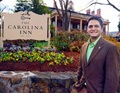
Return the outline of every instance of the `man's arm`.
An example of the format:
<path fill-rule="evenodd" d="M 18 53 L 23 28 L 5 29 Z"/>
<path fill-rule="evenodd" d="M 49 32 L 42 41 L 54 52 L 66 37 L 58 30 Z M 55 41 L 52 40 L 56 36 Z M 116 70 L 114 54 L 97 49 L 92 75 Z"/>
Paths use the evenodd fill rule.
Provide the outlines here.
<path fill-rule="evenodd" d="M 120 57 L 118 50 L 116 46 L 111 46 L 113 47 L 110 47 L 109 51 L 108 51 L 105 65 L 105 79 L 104 92 L 102 93 L 116 93 L 118 86 L 118 81 L 119 83 L 118 76 L 118 68 L 120 60 L 119 56 Z"/>
<path fill-rule="evenodd" d="M 73 88 L 74 88 L 78 91 L 82 88 L 82 84 L 81 83 L 83 82 L 80 81 L 82 76 L 82 57 L 81 59 L 82 55 L 82 50 L 80 53 L 80 64 L 78 68 L 77 75 L 77 80 L 73 86 Z"/>

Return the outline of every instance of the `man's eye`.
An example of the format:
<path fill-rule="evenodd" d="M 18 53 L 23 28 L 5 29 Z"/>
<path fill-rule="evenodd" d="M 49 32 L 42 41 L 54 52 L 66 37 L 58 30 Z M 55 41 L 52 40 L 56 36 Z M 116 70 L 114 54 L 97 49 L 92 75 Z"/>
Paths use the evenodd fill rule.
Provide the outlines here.
<path fill-rule="evenodd" d="M 96 28 L 100 27 L 98 26 L 100 25 L 95 25 Z"/>
<path fill-rule="evenodd" d="M 99 28 L 99 25 L 90 25 L 88 26 L 89 28 L 96 27 L 94 28 Z"/>
<path fill-rule="evenodd" d="M 89 28 L 92 28 L 93 26 L 94 25 L 89 25 Z"/>

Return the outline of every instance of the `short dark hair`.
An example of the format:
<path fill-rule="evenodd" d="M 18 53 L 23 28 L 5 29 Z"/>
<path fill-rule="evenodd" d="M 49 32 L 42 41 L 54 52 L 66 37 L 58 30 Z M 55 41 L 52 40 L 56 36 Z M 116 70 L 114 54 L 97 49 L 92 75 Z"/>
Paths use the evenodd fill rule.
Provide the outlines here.
<path fill-rule="evenodd" d="M 100 24 L 102 28 L 103 26 L 103 22 L 100 17 L 96 16 L 91 16 L 93 17 L 89 18 L 86 25 L 88 26 L 88 23 L 92 20 L 97 20 Z"/>

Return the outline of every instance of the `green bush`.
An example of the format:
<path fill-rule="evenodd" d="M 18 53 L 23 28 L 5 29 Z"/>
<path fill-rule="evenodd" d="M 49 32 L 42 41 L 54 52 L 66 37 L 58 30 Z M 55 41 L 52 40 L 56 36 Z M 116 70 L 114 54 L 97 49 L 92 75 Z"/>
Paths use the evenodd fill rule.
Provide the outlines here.
<path fill-rule="evenodd" d="M 57 49 L 59 51 L 65 50 L 69 50 L 70 44 L 72 41 L 68 33 L 66 32 L 61 32 L 59 33 L 54 37 L 53 44 Z"/>
<path fill-rule="evenodd" d="M 83 43 L 87 41 L 88 37 L 89 36 L 85 33 L 77 31 L 67 32 L 62 32 L 64 31 L 60 32 L 55 36 L 53 40 L 53 44 L 57 49 L 59 51 L 79 51 Z"/>
<path fill-rule="evenodd" d="M 38 47 L 42 49 L 43 48 L 46 46 L 48 46 L 48 42 L 44 41 L 45 42 L 37 41 L 35 43 L 34 42 L 32 46 L 34 47 Z"/>
<path fill-rule="evenodd" d="M 50 26 L 50 29 L 51 37 L 54 37 L 55 35 L 55 27 L 52 23 Z"/>

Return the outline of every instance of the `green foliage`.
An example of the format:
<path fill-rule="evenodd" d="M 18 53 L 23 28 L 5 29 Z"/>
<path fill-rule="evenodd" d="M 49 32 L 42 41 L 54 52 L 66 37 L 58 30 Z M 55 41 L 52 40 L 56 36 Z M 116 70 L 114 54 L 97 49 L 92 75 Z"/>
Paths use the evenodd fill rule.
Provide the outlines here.
<path fill-rule="evenodd" d="M 33 7 L 31 11 L 33 11 L 35 13 L 39 14 L 43 14 L 47 13 L 50 14 L 50 12 L 49 8 L 45 6 L 43 0 L 32 0 L 32 5 Z"/>
<path fill-rule="evenodd" d="M 57 34 L 58 35 L 54 37 L 53 44 L 57 49 L 58 51 L 65 50 L 69 50 L 70 44 L 72 42 L 71 38 L 70 38 L 68 33 L 66 32 L 61 32 Z"/>
<path fill-rule="evenodd" d="M 46 46 L 48 46 L 48 42 L 43 41 L 45 42 L 37 41 L 32 45 L 34 47 L 38 47 L 42 49 L 43 48 Z"/>
<path fill-rule="evenodd" d="M 34 13 L 41 14 L 46 14 L 46 13 L 50 14 L 50 11 L 48 7 L 46 7 L 43 1 L 44 0 L 31 0 L 31 2 L 28 2 L 28 0 L 17 0 L 18 3 L 16 4 L 15 8 L 15 12 L 24 11 L 33 11 Z"/>
<path fill-rule="evenodd" d="M 52 23 L 50 26 L 50 29 L 51 37 L 55 36 L 55 27 Z"/>
<path fill-rule="evenodd" d="M 30 3 L 29 5 L 27 0 L 17 0 L 18 3 L 16 4 L 15 8 L 15 12 L 23 11 L 27 10 L 31 10 L 31 5 Z"/>
<path fill-rule="evenodd" d="M 53 44 L 57 49 L 59 51 L 79 51 L 83 43 L 87 41 L 88 37 L 88 35 L 82 32 L 76 31 L 72 31 L 74 32 L 60 32 L 54 37 Z"/>
<path fill-rule="evenodd" d="M 56 65 L 54 64 L 59 65 L 65 65 L 69 64 L 73 62 L 73 58 L 70 58 L 66 56 L 62 53 L 49 52 L 47 51 L 48 52 L 36 51 L 30 51 L 32 52 L 24 51 L 20 51 L 16 52 L 12 53 L 14 52 L 0 52 L 0 62 L 5 62 L 14 61 L 15 62 L 22 61 L 27 62 L 25 61 L 34 62 L 41 62 L 39 63 L 49 62 L 49 65 Z"/>
<path fill-rule="evenodd" d="M 88 40 L 88 35 L 86 33 L 77 31 L 74 31 L 70 33 L 70 37 L 74 39 L 73 40 L 70 45 L 71 47 L 70 46 L 70 51 L 80 51 L 81 46 Z"/>
<path fill-rule="evenodd" d="M 48 46 L 48 42 L 46 41 L 32 40 L 24 40 L 18 39 L 20 40 L 5 40 L 4 43 L 5 48 L 7 44 L 8 46 L 8 43 L 10 48 L 11 45 L 15 45 L 19 46 L 24 47 L 28 46 L 32 48 L 37 47 L 42 48 Z"/>

